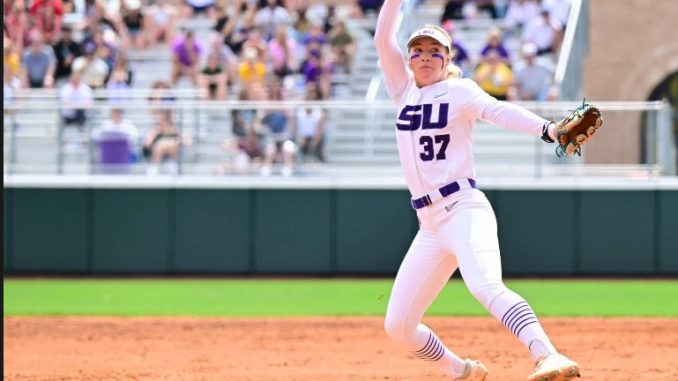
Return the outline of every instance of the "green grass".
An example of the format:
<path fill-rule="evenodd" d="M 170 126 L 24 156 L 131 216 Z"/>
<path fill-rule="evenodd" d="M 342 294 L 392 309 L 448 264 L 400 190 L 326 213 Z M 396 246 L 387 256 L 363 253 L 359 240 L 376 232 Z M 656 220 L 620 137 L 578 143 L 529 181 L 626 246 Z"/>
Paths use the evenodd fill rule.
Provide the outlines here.
<path fill-rule="evenodd" d="M 324 279 L 294 280 L 232 279 L 225 280 L 175 279 L 5 279 L 3 296 L 4 316 L 31 315 L 109 315 L 132 316 L 299 316 L 384 315 L 392 283 L 392 279 Z M 529 301 L 540 316 L 641 316 L 678 317 L 678 281 L 658 280 L 507 280 L 506 284 Z M 429 311 L 429 315 L 487 316 L 488 314 L 468 292 L 458 277 L 445 288 Z"/>

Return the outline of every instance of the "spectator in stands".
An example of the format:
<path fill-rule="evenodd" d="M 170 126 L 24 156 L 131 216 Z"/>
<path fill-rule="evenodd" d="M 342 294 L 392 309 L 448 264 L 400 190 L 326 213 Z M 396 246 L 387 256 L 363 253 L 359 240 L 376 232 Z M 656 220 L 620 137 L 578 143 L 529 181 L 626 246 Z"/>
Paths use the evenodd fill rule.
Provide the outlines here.
<path fill-rule="evenodd" d="M 327 45 L 328 41 L 327 35 L 324 32 L 322 24 L 318 23 L 312 23 L 307 33 L 303 36 L 302 41 L 305 46 L 306 51 L 323 51 L 324 47 Z"/>
<path fill-rule="evenodd" d="M 234 4 L 235 14 L 231 15 L 230 19 L 234 24 L 232 27 L 225 25 L 222 30 L 222 34 L 224 37 L 224 42 L 236 55 L 240 55 L 242 51 L 244 42 L 247 40 L 250 30 L 254 28 L 255 26 L 256 3 L 251 1 L 243 2 L 243 0 L 237 0 Z M 241 7 L 237 7 L 239 3 Z"/>
<path fill-rule="evenodd" d="M 214 9 L 216 22 L 213 28 L 215 32 L 219 34 L 225 44 L 228 44 L 233 33 L 235 27 L 237 23 L 237 18 L 232 16 L 227 15 L 225 9 L 220 5 L 215 5 Z M 233 5 L 239 10 L 238 2 Z"/>
<path fill-rule="evenodd" d="M 144 138 L 142 152 L 145 158 L 149 159 L 152 164 L 148 169 L 147 174 L 152 175 L 159 174 L 160 166 L 164 161 L 169 160 L 168 168 L 170 173 L 176 174 L 176 161 L 178 157 L 179 146 L 181 143 L 181 138 L 176 128 L 172 119 L 172 114 L 168 112 L 162 112 L 159 122 L 149 132 Z"/>
<path fill-rule="evenodd" d="M 206 63 L 199 78 L 200 86 L 204 93 L 207 100 L 226 100 L 227 94 L 227 74 L 220 62 L 220 58 L 217 54 L 213 53 L 207 56 Z"/>
<path fill-rule="evenodd" d="M 173 110 L 170 106 L 176 101 L 176 96 L 172 94 L 171 85 L 166 81 L 158 80 L 153 83 L 148 99 L 149 105 L 151 113 L 153 116 L 156 123 L 159 123 L 163 113 L 169 113 L 171 118 Z"/>
<path fill-rule="evenodd" d="M 24 48 L 30 44 L 31 21 L 29 16 L 25 9 L 17 3 L 13 3 L 9 9 L 9 13 L 5 10 L 4 28 L 5 34 L 11 41 L 16 53 L 24 51 Z"/>
<path fill-rule="evenodd" d="M 537 55 L 537 46 L 530 42 L 523 44 L 521 49 L 524 62 L 516 63 L 514 86 L 510 89 L 509 96 L 510 100 L 535 101 L 545 101 L 549 98 L 553 76 L 553 69 L 540 61 Z"/>
<path fill-rule="evenodd" d="M 326 115 L 324 110 L 317 106 L 297 108 L 293 135 L 294 135 L 300 150 L 303 156 L 304 161 L 312 160 L 325 161 L 324 148 L 324 142 Z M 321 99 L 320 87 L 313 83 L 309 83 L 306 87 L 305 101 L 316 101 Z"/>
<path fill-rule="evenodd" d="M 550 15 L 562 25 L 565 30 L 568 21 L 571 5 L 571 0 L 542 0 L 542 7 L 548 11 Z"/>
<path fill-rule="evenodd" d="M 383 4 L 384 0 L 356 0 L 355 15 L 356 18 L 365 18 L 368 14 L 372 14 L 374 16 L 378 14 L 380 9 Z"/>
<path fill-rule="evenodd" d="M 111 132 L 124 134 L 127 138 L 129 148 L 130 162 L 136 162 L 138 159 L 139 132 L 136 126 L 129 120 L 123 118 L 124 114 L 124 110 L 121 108 L 111 108 L 110 119 L 106 120 L 101 126 L 93 131 L 93 138 L 97 141 L 105 137 L 106 134 Z"/>
<path fill-rule="evenodd" d="M 510 67 L 505 63 L 501 62 L 497 51 L 490 51 L 483 62 L 478 65 L 475 71 L 475 78 L 480 87 L 498 100 L 507 100 L 508 91 L 513 82 L 513 73 Z"/>
<path fill-rule="evenodd" d="M 147 32 L 148 39 L 147 42 L 150 47 L 157 45 L 161 41 L 168 42 L 174 40 L 175 21 L 177 12 L 175 7 L 169 2 L 165 0 L 157 0 L 145 10 L 148 17 L 144 18 L 145 24 L 144 28 Z"/>
<path fill-rule="evenodd" d="M 123 56 L 119 56 L 114 67 L 106 86 L 108 98 L 109 102 L 125 102 L 131 99 L 129 92 L 132 82 L 132 76 L 133 74 L 128 64 L 128 60 Z"/>
<path fill-rule="evenodd" d="M 310 30 L 310 26 L 312 23 L 307 16 L 307 7 L 303 7 L 298 9 L 296 13 L 296 18 L 294 16 L 293 29 L 296 33 L 295 39 L 299 42 L 301 42 L 304 35 Z"/>
<path fill-rule="evenodd" d="M 38 31 L 44 38 L 46 43 L 51 45 L 55 43 L 61 28 L 62 19 L 63 18 L 56 13 L 56 9 L 54 5 L 43 5 L 38 7 L 36 13 L 32 15 L 32 20 L 34 23 L 34 29 Z M 39 0 L 36 4 L 40 4 Z M 59 1 L 58 4 L 62 4 Z"/>
<path fill-rule="evenodd" d="M 137 50 L 143 50 L 146 45 L 146 39 L 144 27 L 146 23 L 144 22 L 145 16 L 144 12 L 141 8 L 141 4 L 140 0 L 122 0 L 120 3 L 120 12 L 122 16 L 122 21 L 126 29 L 126 32 L 123 46 L 128 47 L 132 47 Z"/>
<path fill-rule="evenodd" d="M 4 64 L 3 69 L 3 106 L 7 106 L 12 105 L 18 93 L 21 89 L 21 83 L 20 79 L 12 74 L 12 70 L 10 66 Z M 3 114 L 6 115 L 11 113 L 8 110 L 3 107 Z"/>
<path fill-rule="evenodd" d="M 243 52 L 249 48 L 253 48 L 256 49 L 258 57 L 262 59 L 265 63 L 267 60 L 267 53 L 268 49 L 267 42 L 261 36 L 260 30 L 255 27 L 253 28 L 249 28 L 247 32 L 247 36 L 246 40 L 242 43 L 242 50 Z"/>
<path fill-rule="evenodd" d="M 91 34 L 86 37 L 83 41 L 83 46 L 91 45 L 93 44 L 95 48 L 95 55 L 107 65 L 109 75 L 113 68 L 118 54 L 118 49 L 116 48 L 117 42 L 115 33 L 111 29 L 104 30 L 104 28 L 95 28 L 90 30 Z M 105 79 L 106 81 L 108 78 L 108 74 Z"/>
<path fill-rule="evenodd" d="M 63 10 L 64 10 L 64 14 L 76 13 L 76 7 L 75 0 L 62 0 Z"/>
<path fill-rule="evenodd" d="M 115 62 L 115 64 L 112 70 L 111 75 L 116 73 L 120 73 L 121 77 L 128 86 L 132 86 L 133 81 L 134 77 L 134 73 L 130 66 L 130 63 L 128 59 L 125 55 L 120 54 Z"/>
<path fill-rule="evenodd" d="M 501 30 L 497 26 L 490 28 L 488 33 L 488 37 L 487 42 L 480 52 L 480 61 L 484 61 L 486 57 L 490 51 L 494 51 L 498 54 L 500 61 L 510 66 L 511 62 L 508 49 L 505 47 Z"/>
<path fill-rule="evenodd" d="M 109 74 L 109 66 L 100 58 L 96 56 L 97 48 L 95 44 L 91 42 L 87 42 L 84 47 L 84 55 L 76 58 L 73 62 L 71 70 L 80 72 L 82 77 L 82 81 L 88 86 L 93 89 L 99 89 L 104 87 L 107 78 Z"/>
<path fill-rule="evenodd" d="M 222 69 L 225 75 L 227 82 L 227 92 L 234 83 L 237 78 L 238 58 L 228 45 L 224 44 L 223 40 L 219 34 L 213 34 L 210 38 L 210 42 L 206 54 L 207 57 L 213 55 L 217 58 L 218 64 Z"/>
<path fill-rule="evenodd" d="M 344 20 L 337 19 L 328 34 L 329 43 L 333 54 L 335 58 L 334 62 L 336 71 L 342 71 L 349 74 L 352 70 L 353 59 L 356 49 L 356 44 L 353 35 L 348 31 Z"/>
<path fill-rule="evenodd" d="M 184 5 L 181 10 L 183 18 L 191 18 L 197 15 L 205 15 L 211 18 L 213 17 L 213 8 L 215 4 L 215 0 L 184 0 Z"/>
<path fill-rule="evenodd" d="M 233 110 L 233 132 L 235 139 L 225 140 L 223 147 L 234 154 L 234 165 L 239 172 L 244 172 L 253 164 L 260 164 L 264 158 L 264 148 L 262 138 L 264 132 L 261 120 L 263 113 L 256 109 L 241 109 L 237 110 Z M 266 93 L 266 88 L 262 85 L 256 85 L 241 89 L 240 100 L 263 101 L 267 100 Z"/>
<path fill-rule="evenodd" d="M 57 63 L 55 75 L 56 79 L 69 78 L 72 71 L 71 67 L 74 60 L 83 54 L 82 45 L 72 39 L 72 27 L 65 25 L 61 29 L 61 36 L 53 47 Z"/>
<path fill-rule="evenodd" d="M 34 0 L 30 8 L 30 13 L 33 17 L 37 17 L 46 9 L 51 9 L 54 13 L 55 17 L 62 18 L 64 14 L 63 4 L 61 0 Z"/>
<path fill-rule="evenodd" d="M 443 24 L 449 20 L 463 20 L 464 18 L 463 7 L 466 0 L 447 0 L 444 6 L 442 16 L 441 14 L 440 23 Z"/>
<path fill-rule="evenodd" d="M 320 86 L 324 75 L 324 71 L 322 57 L 322 52 L 319 50 L 311 50 L 307 51 L 307 55 L 300 65 L 300 72 L 303 76 L 304 80 L 304 84 L 313 84 L 317 86 Z M 324 98 L 324 94 L 321 93 L 321 98 Z"/>
<path fill-rule="evenodd" d="M 252 48 L 248 48 L 243 51 L 243 60 L 238 67 L 238 73 L 241 87 L 247 89 L 253 86 L 260 86 L 264 87 L 267 73 L 267 68 L 265 62 L 260 58 L 256 49 Z"/>
<path fill-rule="evenodd" d="M 71 75 L 68 83 L 63 86 L 60 90 L 60 99 L 62 110 L 62 117 L 66 125 L 76 125 L 81 131 L 87 119 L 86 110 L 93 104 L 93 93 L 91 88 L 81 80 L 81 74 L 79 70 L 74 70 Z"/>
<path fill-rule="evenodd" d="M 455 38 L 455 31 L 456 27 L 454 21 L 449 20 L 442 24 L 442 28 L 449 34 L 452 41 L 452 47 L 453 57 L 455 64 L 461 69 L 465 77 L 472 69 L 472 65 L 471 58 L 466 48 L 461 40 Z"/>
<path fill-rule="evenodd" d="M 494 0 L 474 0 L 474 4 L 478 12 L 484 12 L 488 14 L 490 18 L 494 19 L 498 19 L 498 11 Z"/>
<path fill-rule="evenodd" d="M 113 15 L 109 14 L 105 7 L 106 2 L 100 1 L 93 1 L 92 5 L 86 8 L 87 13 L 85 18 L 86 22 L 85 32 L 85 36 L 83 43 L 90 41 L 94 41 L 97 45 L 101 45 L 104 35 L 113 35 L 119 37 L 124 29 L 124 25 L 121 24 L 119 19 Z M 102 34 L 99 37 L 95 36 L 98 32 Z"/>
<path fill-rule="evenodd" d="M 34 30 L 31 34 L 31 44 L 26 50 L 23 57 L 24 75 L 24 79 L 25 87 L 36 88 L 52 88 L 54 85 L 54 76 L 56 68 L 56 58 L 53 50 L 51 46 L 45 44 L 42 35 Z"/>
<path fill-rule="evenodd" d="M 297 46 L 295 41 L 287 36 L 287 27 L 281 26 L 276 32 L 275 36 L 268 44 L 268 55 L 272 70 L 274 75 L 282 80 L 284 80 L 286 76 L 292 74 L 298 70 L 296 54 Z"/>
<path fill-rule="evenodd" d="M 3 43 L 3 67 L 9 70 L 6 74 L 8 74 L 13 78 L 21 79 L 22 72 L 21 63 L 21 57 L 14 51 L 12 41 L 8 38 L 4 36 Z"/>
<path fill-rule="evenodd" d="M 249 130 L 244 137 L 240 138 L 234 142 L 226 142 L 224 146 L 235 154 L 234 159 L 234 164 L 237 171 L 242 173 L 246 172 L 249 167 L 261 164 L 265 156 L 264 149 L 260 135 L 255 130 Z"/>
<path fill-rule="evenodd" d="M 265 110 L 261 123 L 263 124 L 266 138 L 264 166 L 262 168 L 262 174 L 266 176 L 271 174 L 271 165 L 279 163 L 284 165 L 281 171 L 283 176 L 288 176 L 292 174 L 295 147 L 291 139 L 289 128 L 290 118 L 287 111 L 283 109 Z M 270 83 L 268 99 L 273 102 L 285 101 L 281 78 L 273 78 Z"/>
<path fill-rule="evenodd" d="M 277 30 L 281 27 L 287 28 L 291 25 L 292 21 L 291 17 L 286 8 L 282 6 L 280 0 L 267 0 L 267 5 L 257 11 L 254 20 L 255 26 L 259 28 L 265 41 L 270 41 L 274 36 Z"/>
<path fill-rule="evenodd" d="M 548 10 L 544 9 L 539 16 L 531 20 L 525 27 L 522 34 L 521 39 L 522 43 L 528 42 L 532 42 L 536 44 L 538 49 L 537 55 L 547 54 L 551 53 L 555 55 L 558 52 L 563 35 L 562 25 L 556 20 L 550 16 Z"/>
<path fill-rule="evenodd" d="M 517 35 L 520 35 L 521 31 L 529 21 L 537 17 L 538 17 L 540 10 L 539 5 L 536 0 L 510 0 L 508 8 L 502 24 L 502 28 L 505 32 Z"/>
<path fill-rule="evenodd" d="M 194 34 L 191 30 L 186 30 L 184 35 L 176 39 L 172 44 L 172 84 L 176 85 L 180 77 L 185 76 L 189 77 L 194 85 L 198 85 L 198 74 L 200 59 L 200 55 L 202 51 L 202 45 L 195 39 Z"/>

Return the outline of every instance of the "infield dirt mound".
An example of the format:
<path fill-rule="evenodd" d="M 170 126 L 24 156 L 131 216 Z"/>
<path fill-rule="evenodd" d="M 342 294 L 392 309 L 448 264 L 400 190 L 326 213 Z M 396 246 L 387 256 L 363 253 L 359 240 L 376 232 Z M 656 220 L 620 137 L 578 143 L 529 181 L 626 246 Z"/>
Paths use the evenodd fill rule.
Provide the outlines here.
<path fill-rule="evenodd" d="M 4 380 L 20 381 L 89 380 L 255 381 L 281 380 L 304 381 L 413 380 L 449 381 L 430 364 L 420 361 L 392 344 L 383 331 L 381 317 L 241 319 L 217 318 L 115 318 L 79 317 L 4 317 Z M 582 370 L 582 380 L 608 381 L 678 381 L 678 319 L 605 318 L 542 318 L 545 328 L 561 351 L 580 363 Z M 491 318 L 434 317 L 424 319 L 459 356 L 481 359 L 490 369 L 490 381 L 523 381 L 533 367 L 527 351 L 504 327 Z"/>

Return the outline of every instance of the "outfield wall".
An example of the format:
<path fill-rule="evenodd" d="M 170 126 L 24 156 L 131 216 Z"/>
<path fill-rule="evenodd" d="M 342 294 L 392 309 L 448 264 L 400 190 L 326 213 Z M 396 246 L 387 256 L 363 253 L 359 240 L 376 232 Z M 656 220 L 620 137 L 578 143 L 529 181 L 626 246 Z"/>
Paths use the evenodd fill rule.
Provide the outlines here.
<path fill-rule="evenodd" d="M 75 177 L 27 177 L 5 176 L 3 249 L 6 274 L 142 274 L 393 275 L 418 227 L 416 215 L 409 205 L 409 194 L 400 179 L 361 179 L 153 178 L 103 176 Z M 541 275 L 621 275 L 678 275 L 678 180 L 640 180 L 540 181 L 527 186 L 524 181 L 480 181 L 480 186 L 490 200 L 497 214 L 504 273 L 508 276 Z"/>

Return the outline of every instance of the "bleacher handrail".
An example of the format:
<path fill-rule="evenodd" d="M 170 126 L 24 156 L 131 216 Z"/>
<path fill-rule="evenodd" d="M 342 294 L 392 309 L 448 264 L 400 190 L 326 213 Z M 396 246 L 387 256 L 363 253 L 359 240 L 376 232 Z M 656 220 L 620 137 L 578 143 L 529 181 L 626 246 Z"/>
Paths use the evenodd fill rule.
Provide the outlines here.
<path fill-rule="evenodd" d="M 160 107 L 164 109 L 195 108 L 210 110 L 226 109 L 230 110 L 251 109 L 269 110 L 274 109 L 292 109 L 300 107 L 319 107 L 325 109 L 364 109 L 367 104 L 370 108 L 385 109 L 395 109 L 396 105 L 390 100 L 375 100 L 367 102 L 363 100 L 324 100 L 320 101 L 290 100 L 273 102 L 267 101 L 206 101 L 198 99 L 177 99 L 177 100 L 160 104 L 153 104 L 128 101 L 112 101 L 100 100 L 92 102 L 89 108 L 96 109 L 120 108 L 135 110 L 142 110 Z M 596 101 L 588 100 L 602 110 L 615 110 L 638 111 L 662 110 L 667 107 L 664 101 Z M 517 101 L 512 103 L 531 110 L 550 111 L 570 111 L 580 106 L 582 102 L 569 101 L 547 102 L 535 102 Z M 64 106 L 59 102 L 24 102 L 16 101 L 10 104 L 3 104 L 3 109 L 8 111 L 15 110 L 55 110 Z"/>
<path fill-rule="evenodd" d="M 581 78 L 581 63 L 578 68 L 572 68 L 572 59 L 577 58 L 581 59 L 581 56 L 588 46 L 587 36 L 581 37 L 582 33 L 588 34 L 588 27 L 582 19 L 588 14 L 584 12 L 584 0 L 572 0 L 567 25 L 560 48 L 556 68 L 554 75 L 554 85 L 561 90 L 561 99 L 572 99 L 579 96 L 569 89 L 573 86 L 581 87 L 581 81 L 577 82 L 574 78 L 566 79 L 567 73 L 576 70 L 580 72 L 569 75 Z M 577 45 L 576 51 L 580 57 L 572 57 L 575 52 L 574 48 L 578 41 L 582 42 Z M 566 84 L 570 86 L 569 88 L 563 88 Z"/>

